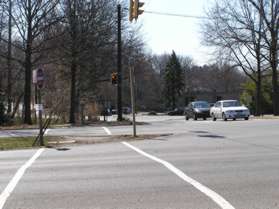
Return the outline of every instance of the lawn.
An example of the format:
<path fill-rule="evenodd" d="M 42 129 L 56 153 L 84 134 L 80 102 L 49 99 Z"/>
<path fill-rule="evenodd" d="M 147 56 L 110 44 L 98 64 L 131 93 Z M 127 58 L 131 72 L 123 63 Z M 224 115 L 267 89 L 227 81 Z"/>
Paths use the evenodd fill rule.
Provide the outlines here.
<path fill-rule="evenodd" d="M 32 148 L 33 142 L 34 144 L 35 137 L 10 137 L 8 138 L 0 138 L 0 150 L 4 150 L 21 149 Z M 45 138 L 45 142 L 47 141 Z"/>

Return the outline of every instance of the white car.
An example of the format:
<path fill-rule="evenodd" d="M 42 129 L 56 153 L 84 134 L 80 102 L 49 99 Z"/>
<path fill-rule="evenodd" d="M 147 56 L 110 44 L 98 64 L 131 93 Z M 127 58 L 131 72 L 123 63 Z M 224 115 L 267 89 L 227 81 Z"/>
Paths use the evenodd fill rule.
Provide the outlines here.
<path fill-rule="evenodd" d="M 226 119 L 231 119 L 235 120 L 238 118 L 243 118 L 246 120 L 248 120 L 250 115 L 250 112 L 248 108 L 243 105 L 241 105 L 239 101 L 235 100 L 223 100 L 216 102 L 214 106 L 210 109 L 210 116 L 214 119 L 212 120 L 216 121 L 216 119 L 220 118 L 226 121 L 228 120 Z"/>

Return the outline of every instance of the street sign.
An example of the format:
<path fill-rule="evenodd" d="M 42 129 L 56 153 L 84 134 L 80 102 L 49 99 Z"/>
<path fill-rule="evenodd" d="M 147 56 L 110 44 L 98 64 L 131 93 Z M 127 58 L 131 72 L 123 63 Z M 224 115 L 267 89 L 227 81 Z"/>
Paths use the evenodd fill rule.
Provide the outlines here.
<path fill-rule="evenodd" d="M 37 112 L 42 111 L 43 111 L 43 104 L 36 104 L 35 107 L 36 111 L 39 111 Z"/>
<path fill-rule="evenodd" d="M 37 70 L 33 70 L 32 74 L 32 78 L 33 84 L 37 84 Z"/>
<path fill-rule="evenodd" d="M 38 69 L 37 70 L 36 76 L 37 78 L 37 84 L 39 88 L 42 88 L 43 87 L 44 79 L 44 73 L 42 69 L 40 68 Z"/>

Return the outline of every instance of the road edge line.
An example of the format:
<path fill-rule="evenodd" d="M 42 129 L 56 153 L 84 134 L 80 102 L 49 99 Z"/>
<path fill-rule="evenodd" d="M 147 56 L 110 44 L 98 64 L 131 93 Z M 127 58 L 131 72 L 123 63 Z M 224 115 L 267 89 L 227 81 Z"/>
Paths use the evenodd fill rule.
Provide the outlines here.
<path fill-rule="evenodd" d="M 223 209 L 235 209 L 231 204 L 220 195 L 214 191 L 207 187 L 203 185 L 197 181 L 192 178 L 188 176 L 180 170 L 170 163 L 164 160 L 162 160 L 145 152 L 134 146 L 126 142 L 120 142 L 124 145 L 135 151 L 140 154 L 150 159 L 163 165 L 179 177 L 186 182 L 190 184 L 197 189 L 203 193 L 211 199 Z"/>
<path fill-rule="evenodd" d="M 16 173 L 12 179 L 1 194 L 0 195 L 0 209 L 4 209 L 3 208 L 8 198 L 11 194 L 20 180 L 23 176 L 25 172 L 36 160 L 42 153 L 42 152 L 46 149 L 42 148 L 38 150 L 37 151 L 24 165 L 23 165 L 18 169 Z"/>
<path fill-rule="evenodd" d="M 46 129 L 44 134 L 47 135 L 50 129 Z"/>
<path fill-rule="evenodd" d="M 102 127 L 104 130 L 108 135 L 112 135 L 111 131 L 106 127 Z"/>

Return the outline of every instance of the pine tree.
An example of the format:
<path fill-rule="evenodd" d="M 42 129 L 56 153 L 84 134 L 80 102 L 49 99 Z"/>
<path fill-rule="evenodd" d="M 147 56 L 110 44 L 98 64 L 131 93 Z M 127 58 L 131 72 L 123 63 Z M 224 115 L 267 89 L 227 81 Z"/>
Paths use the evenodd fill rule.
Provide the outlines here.
<path fill-rule="evenodd" d="M 177 97 L 181 95 L 184 85 L 184 80 L 183 71 L 180 63 L 174 51 L 173 51 L 166 66 L 164 78 L 165 82 L 165 88 L 164 90 L 167 107 L 171 107 L 173 110 L 176 106 Z"/>

